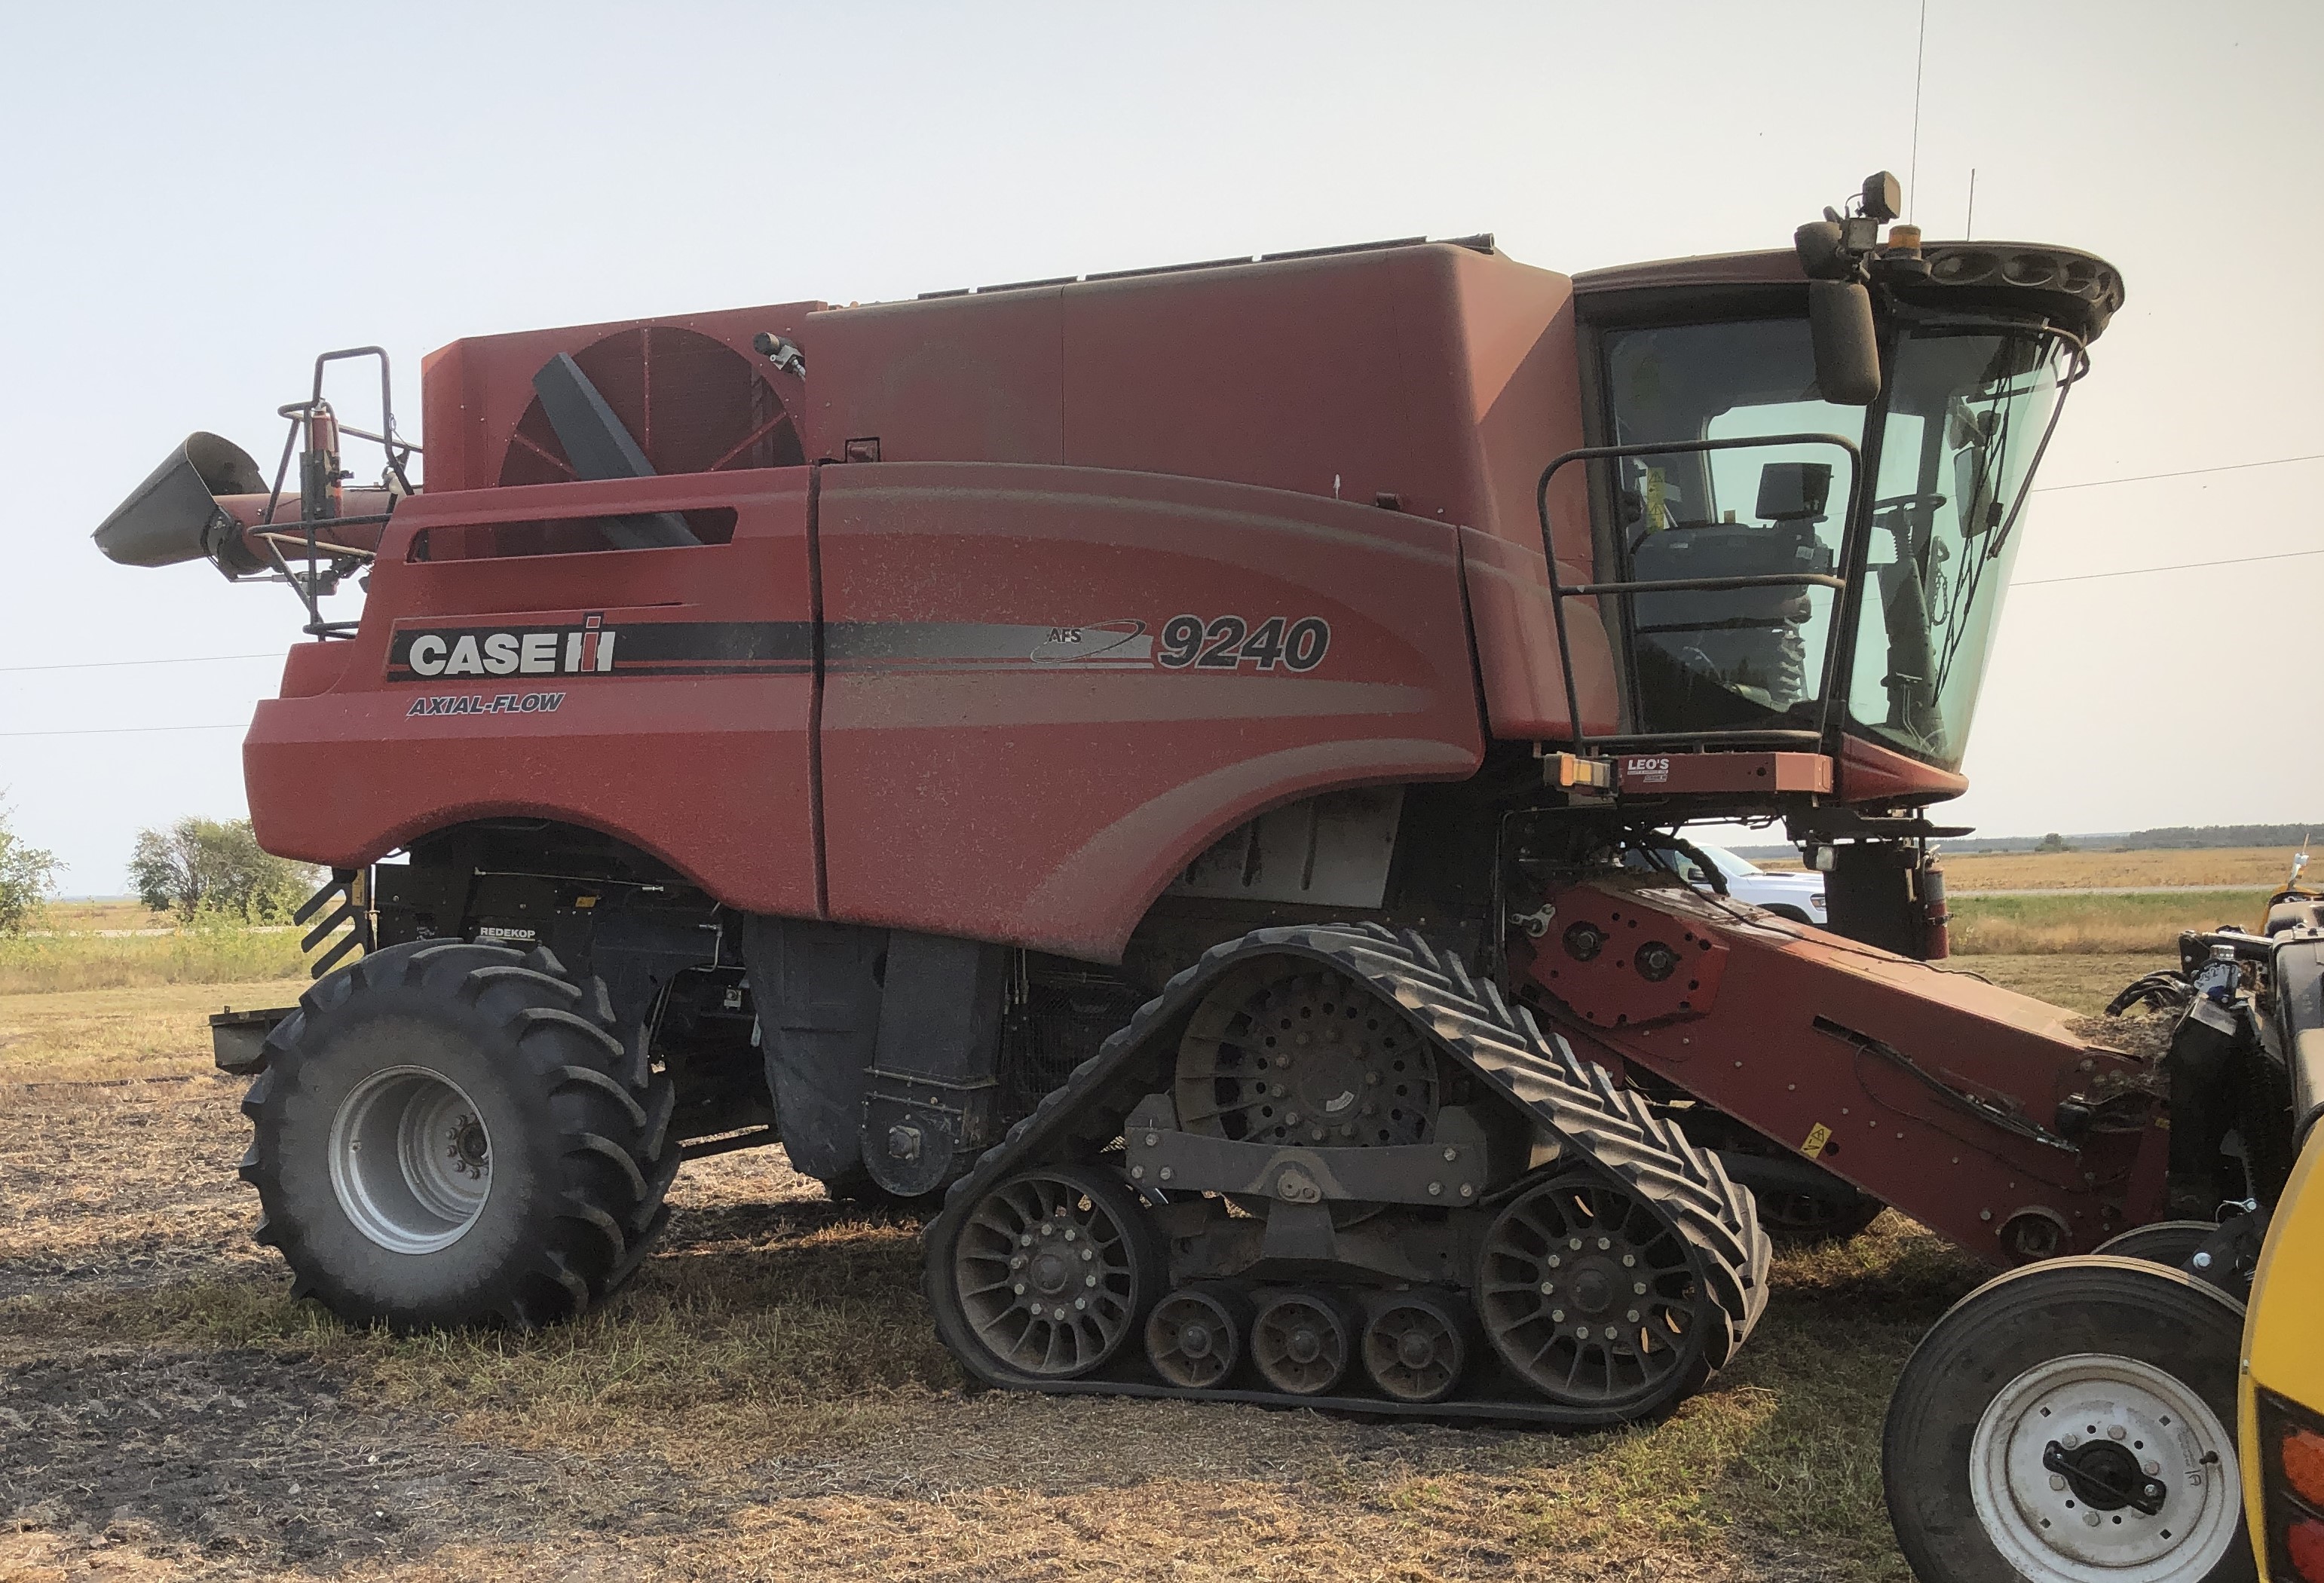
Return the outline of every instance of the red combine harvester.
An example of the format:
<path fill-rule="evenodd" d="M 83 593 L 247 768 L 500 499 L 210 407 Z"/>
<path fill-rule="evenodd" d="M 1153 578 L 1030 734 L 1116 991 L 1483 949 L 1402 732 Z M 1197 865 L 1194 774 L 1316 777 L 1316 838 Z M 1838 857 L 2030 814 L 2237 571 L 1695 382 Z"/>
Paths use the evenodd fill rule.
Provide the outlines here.
<path fill-rule="evenodd" d="M 322 974 L 296 1009 L 219 1019 L 220 1063 L 248 1074 L 261 1238 L 340 1316 L 405 1326 L 555 1321 L 595 1302 L 638 1266 L 682 1157 L 774 1141 L 835 1193 L 943 1206 L 927 1229 L 927 1294 L 963 1366 L 992 1384 L 1600 1424 L 1663 1410 L 1726 1362 L 1762 1310 L 1770 1237 L 1846 1234 L 1893 1203 L 1997 1265 L 2083 1250 L 2163 1212 L 2168 1137 L 2151 1064 L 2078 1038 L 2061 1010 L 1917 960 L 1943 955 L 1944 908 L 1924 809 L 1965 789 L 1958 771 L 2035 462 L 2122 290 L 2106 263 L 2057 246 L 1920 243 L 1885 175 L 1785 250 L 1561 275 L 1516 263 L 1484 238 L 1393 243 L 1005 286 L 840 309 L 813 302 L 457 341 L 425 365 L 426 492 L 411 487 L 382 369 L 382 485 L 348 489 L 323 373 L 269 479 L 227 441 L 196 435 L 97 534 L 113 559 L 287 579 L 311 618 L 244 749 L 253 818 L 268 850 L 326 866 L 361 957 Z M 1687 882 L 1686 821 L 1781 818 L 1829 878 L 1831 934 Z M 326 621 L 324 594 L 361 573 L 362 619 Z"/>

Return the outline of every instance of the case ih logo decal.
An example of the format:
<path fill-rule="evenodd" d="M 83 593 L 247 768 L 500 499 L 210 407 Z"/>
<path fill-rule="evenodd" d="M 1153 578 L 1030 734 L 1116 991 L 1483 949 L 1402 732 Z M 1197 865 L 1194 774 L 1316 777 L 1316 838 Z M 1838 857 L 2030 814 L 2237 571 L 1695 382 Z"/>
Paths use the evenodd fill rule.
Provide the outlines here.
<path fill-rule="evenodd" d="M 805 673 L 811 667 L 811 629 L 808 623 L 647 621 L 609 625 L 603 614 L 590 613 L 576 624 L 403 629 L 394 632 L 385 676 L 392 681 L 506 676 L 580 677 L 604 675 L 671 674 L 694 675 Z"/>
<path fill-rule="evenodd" d="M 1311 672 L 1323 663 L 1332 638 L 1323 617 L 1211 618 L 1182 613 L 1163 624 L 1159 643 L 1142 620 L 1115 620 L 1075 625 L 832 621 L 824 629 L 821 659 L 829 673 L 1051 669 L 1190 669 L 1195 671 Z M 392 682 L 484 678 L 812 674 L 816 659 L 813 623 L 631 620 L 613 625 L 595 612 L 573 624 L 400 628 L 392 638 L 385 675 Z M 474 709 L 457 698 L 442 699 L 447 708 L 424 713 L 507 712 L 490 698 Z"/>

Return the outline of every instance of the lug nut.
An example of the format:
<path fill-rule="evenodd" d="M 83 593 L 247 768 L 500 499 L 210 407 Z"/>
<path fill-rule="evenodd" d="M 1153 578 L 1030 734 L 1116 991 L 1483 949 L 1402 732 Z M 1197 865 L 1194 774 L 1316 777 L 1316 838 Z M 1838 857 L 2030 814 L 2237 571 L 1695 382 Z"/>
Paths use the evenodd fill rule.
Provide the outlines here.
<path fill-rule="evenodd" d="M 1174 1176 L 1174 1168 L 1165 1165 L 1158 1173 L 1159 1179 L 1166 1182 L 1172 1180 Z"/>
<path fill-rule="evenodd" d="M 1077 1229 L 1068 1228 L 1064 1233 L 1065 1240 L 1070 1243 L 1077 1240 Z"/>
<path fill-rule="evenodd" d="M 1555 1254 L 1551 1254 L 1547 1257 L 1545 1262 L 1549 1267 L 1554 1268 L 1562 1266 L 1562 1256 Z"/>
<path fill-rule="evenodd" d="M 1098 1284 L 1097 1275 L 1092 1274 L 1084 1276 L 1084 1285 L 1090 1287 L 1095 1287 Z"/>
<path fill-rule="evenodd" d="M 1639 1295 L 1645 1295 L 1648 1290 L 1647 1284 L 1637 1281 L 1634 1284 L 1634 1293 Z"/>
<path fill-rule="evenodd" d="M 1430 1196 L 1441 1196 L 1443 1190 L 1443 1183 L 1439 1182 L 1430 1182 L 1428 1188 Z"/>
<path fill-rule="evenodd" d="M 2049 1479 L 2049 1486 L 2054 1491 L 2064 1491 L 2068 1486 L 2068 1481 L 2062 1475 L 2052 1474 Z"/>
<path fill-rule="evenodd" d="M 1026 1256 L 1021 1254 L 1012 1256 L 1009 1265 L 1013 1269 L 1021 1268 L 1027 1264 Z"/>
<path fill-rule="evenodd" d="M 1627 1311 L 1626 1319 L 1628 1322 L 1637 1322 L 1641 1317 L 1640 1311 L 1634 1309 Z"/>
<path fill-rule="evenodd" d="M 1012 1291 L 1016 1295 L 1023 1295 L 1027 1290 L 1026 1284 L 1019 1282 L 1013 1284 Z"/>
<path fill-rule="evenodd" d="M 1563 1309 L 1553 1309 L 1551 1315 L 1554 1323 L 1563 1323 L 1567 1316 Z"/>
<path fill-rule="evenodd" d="M 1611 1245 L 1609 1238 L 1602 1236 L 1597 1239 L 1597 1247 L 1601 1251 L 1609 1250 Z"/>
<path fill-rule="evenodd" d="M 1637 1262 L 1635 1254 L 1626 1253 L 1622 1257 L 1621 1262 L 1625 1267 L 1633 1267 Z"/>
<path fill-rule="evenodd" d="M 1443 1151 L 1443 1157 L 1445 1162 L 1452 1163 L 1457 1160 L 1459 1151 L 1455 1148 L 1448 1147 Z"/>
<path fill-rule="evenodd" d="M 1093 1249 L 1085 1246 L 1081 1252 L 1081 1258 L 1085 1262 L 1093 1260 L 1094 1254 Z"/>
<path fill-rule="evenodd" d="M 1539 1290 L 1542 1294 L 1546 1295 L 1553 1293 L 1555 1284 L 1552 1282 L 1545 1281 L 1539 1284 Z"/>

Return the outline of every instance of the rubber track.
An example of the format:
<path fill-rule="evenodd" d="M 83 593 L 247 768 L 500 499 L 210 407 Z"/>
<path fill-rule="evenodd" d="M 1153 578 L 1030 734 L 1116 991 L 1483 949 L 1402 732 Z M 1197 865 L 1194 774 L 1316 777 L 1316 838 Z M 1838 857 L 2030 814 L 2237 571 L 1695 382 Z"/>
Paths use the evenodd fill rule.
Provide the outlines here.
<path fill-rule="evenodd" d="M 1214 947 L 1180 973 L 949 1190 L 942 1213 L 923 1234 L 929 1294 L 936 1302 L 948 1275 L 950 1246 L 969 1205 L 1023 1164 L 1051 1163 L 1039 1151 L 1074 1124 L 1084 1105 L 1142 1060 L 1152 1060 L 1156 1036 L 1237 964 L 1258 957 L 1289 956 L 1323 962 L 1366 985 L 1433 1039 L 1438 1048 L 1653 1208 L 1695 1250 L 1712 1300 L 1727 1319 L 1725 1332 L 1707 1337 L 1711 1367 L 1722 1367 L 1753 1329 L 1766 1304 L 1771 1241 L 1757 1221 L 1750 1192 L 1732 1182 L 1713 1155 L 1653 1114 L 1643 1094 L 1618 1087 L 1605 1069 L 1580 1059 L 1563 1037 L 1545 1035 L 1526 1008 L 1512 1006 L 1491 982 L 1476 980 L 1457 956 L 1414 934 L 1369 924 L 1265 929 Z M 1038 1381 L 999 1371 L 987 1359 L 963 1356 L 963 1366 L 991 1385 L 1016 1387 L 1120 1391 L 1102 1381 Z M 1184 1392 L 1147 1385 L 1130 1394 L 1182 1394 L 1204 1399 L 1277 1400 L 1250 1392 Z M 1370 1401 L 1330 1402 L 1286 1395 L 1287 1405 L 1347 1405 L 1377 1412 L 1385 1404 Z M 1523 1417 L 1556 1422 L 1557 1408 L 1544 1401 Z M 1464 1416 L 1458 1403 L 1426 1409 L 1432 1416 Z"/>

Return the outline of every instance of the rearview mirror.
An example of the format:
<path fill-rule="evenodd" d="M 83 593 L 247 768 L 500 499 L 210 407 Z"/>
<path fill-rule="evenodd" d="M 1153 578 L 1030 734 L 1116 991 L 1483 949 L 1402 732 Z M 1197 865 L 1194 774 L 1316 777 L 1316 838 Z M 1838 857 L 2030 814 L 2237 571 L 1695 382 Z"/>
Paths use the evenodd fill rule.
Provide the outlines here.
<path fill-rule="evenodd" d="M 1818 386 L 1825 400 L 1851 407 L 1870 405 L 1880 394 L 1881 380 L 1876 327 L 1868 291 L 1863 284 L 1851 281 L 1811 280 L 1808 283 L 1812 341 Z"/>

